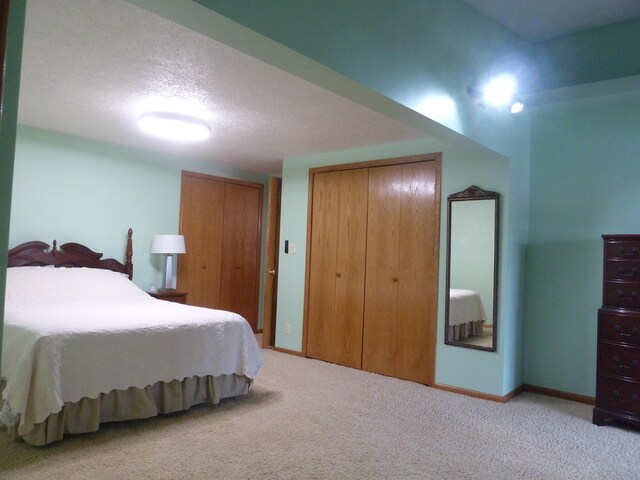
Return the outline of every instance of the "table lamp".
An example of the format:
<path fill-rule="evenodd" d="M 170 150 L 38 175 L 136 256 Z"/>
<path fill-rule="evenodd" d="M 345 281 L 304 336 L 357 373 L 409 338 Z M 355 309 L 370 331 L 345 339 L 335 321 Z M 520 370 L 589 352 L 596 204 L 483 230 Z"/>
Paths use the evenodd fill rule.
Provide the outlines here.
<path fill-rule="evenodd" d="M 182 235 L 155 235 L 152 241 L 151 254 L 161 254 L 166 255 L 165 272 L 163 282 L 163 290 L 173 290 L 172 284 L 173 280 L 173 255 L 186 253 L 184 238 Z"/>

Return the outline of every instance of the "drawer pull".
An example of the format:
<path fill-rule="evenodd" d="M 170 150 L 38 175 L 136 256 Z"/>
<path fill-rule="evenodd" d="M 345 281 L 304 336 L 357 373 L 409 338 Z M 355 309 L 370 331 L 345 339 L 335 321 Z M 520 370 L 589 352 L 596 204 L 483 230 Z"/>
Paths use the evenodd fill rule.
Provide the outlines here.
<path fill-rule="evenodd" d="M 618 251 L 619 256 L 626 257 L 634 257 L 638 256 L 639 251 L 638 247 L 633 247 L 630 252 L 626 252 L 624 247 L 620 247 L 619 246 Z"/>
<path fill-rule="evenodd" d="M 625 270 L 622 266 L 618 270 L 619 276 L 622 277 L 629 278 L 634 277 L 638 274 L 638 270 L 635 266 L 630 272 L 626 273 L 625 274 Z"/>
<path fill-rule="evenodd" d="M 635 291 L 631 292 L 629 295 L 625 295 L 624 291 L 619 290 L 617 293 L 618 295 L 618 299 L 621 301 L 634 301 L 638 298 L 638 293 Z"/>
<path fill-rule="evenodd" d="M 622 331 L 622 327 L 619 325 L 614 325 L 613 327 L 613 331 L 617 333 L 619 337 L 634 337 L 639 334 L 640 334 L 640 328 L 638 327 L 634 327 L 631 329 L 631 333 L 625 333 Z"/>
<path fill-rule="evenodd" d="M 617 324 L 613 326 L 613 330 L 620 336 L 625 337 L 629 337 L 636 336 L 640 334 L 640 328 L 638 327 L 634 327 L 631 331 L 631 333 L 625 333 L 620 330 L 622 330 L 621 326 Z"/>
<path fill-rule="evenodd" d="M 620 402 L 621 403 L 637 403 L 638 399 L 638 395 L 632 394 L 628 400 L 627 400 L 620 398 L 620 394 L 617 390 L 613 390 L 615 391 L 612 391 L 612 395 L 616 401 Z"/>
<path fill-rule="evenodd" d="M 630 365 L 626 365 L 621 363 L 622 361 L 620 357 L 616 356 L 613 357 L 613 361 L 619 368 L 626 369 L 635 369 L 637 368 L 639 363 L 638 360 L 633 360 Z"/>

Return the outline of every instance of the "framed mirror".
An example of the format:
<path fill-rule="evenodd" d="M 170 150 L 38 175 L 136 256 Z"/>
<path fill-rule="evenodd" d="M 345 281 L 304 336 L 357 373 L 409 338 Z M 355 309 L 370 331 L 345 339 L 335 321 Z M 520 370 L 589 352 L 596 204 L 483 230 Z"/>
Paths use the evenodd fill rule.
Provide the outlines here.
<path fill-rule="evenodd" d="M 489 351 L 496 351 L 497 323 L 498 250 L 499 214 L 499 196 L 498 192 L 486 191 L 473 185 L 464 190 L 448 196 L 447 263 L 445 321 L 445 344 L 453 345 Z"/>

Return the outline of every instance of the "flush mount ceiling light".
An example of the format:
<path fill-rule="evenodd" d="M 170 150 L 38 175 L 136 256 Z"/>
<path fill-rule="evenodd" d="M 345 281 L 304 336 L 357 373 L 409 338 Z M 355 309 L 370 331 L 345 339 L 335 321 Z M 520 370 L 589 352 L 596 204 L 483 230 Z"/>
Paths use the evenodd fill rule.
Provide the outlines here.
<path fill-rule="evenodd" d="M 503 73 L 494 77 L 480 88 L 476 87 L 469 87 L 466 92 L 474 98 L 479 99 L 481 106 L 488 106 L 497 109 L 508 107 L 511 113 L 520 113 L 524 108 L 524 104 L 517 97 L 517 81 L 513 75 L 507 73 Z"/>
<path fill-rule="evenodd" d="M 140 116 L 138 122 L 139 127 L 145 132 L 151 135 L 171 140 L 184 141 L 196 141 L 203 140 L 209 137 L 211 133 L 211 128 L 206 122 L 200 119 L 183 114 L 168 112 L 147 112 Z"/>

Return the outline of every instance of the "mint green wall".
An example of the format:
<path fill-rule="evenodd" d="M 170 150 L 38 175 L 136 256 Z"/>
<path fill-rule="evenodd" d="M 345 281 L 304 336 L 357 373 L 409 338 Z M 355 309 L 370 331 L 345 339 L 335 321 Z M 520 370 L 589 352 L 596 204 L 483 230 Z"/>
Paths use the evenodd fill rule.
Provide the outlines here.
<path fill-rule="evenodd" d="M 640 75 L 640 18 L 615 24 L 591 29 L 542 41 L 537 43 L 535 60 L 539 71 L 539 80 L 535 90 L 545 90 L 618 78 Z"/>
<path fill-rule="evenodd" d="M 29 240 L 38 239 L 51 243 L 54 238 L 60 243 L 75 241 L 82 243 L 120 261 L 124 259 L 127 229 L 131 227 L 134 232 L 134 282 L 146 290 L 150 284 L 162 285 L 163 257 L 149 254 L 153 235 L 161 233 L 177 233 L 179 228 L 181 169 L 251 181 L 266 184 L 268 180 L 267 176 L 214 167 L 182 158 L 144 150 L 131 148 L 20 126 L 18 130 L 11 216 L 10 244 L 15 245 Z"/>
<path fill-rule="evenodd" d="M 387 0 L 269 0 L 194 0 L 199 3 L 300 53 L 400 103 L 435 119 L 451 128 L 503 153 L 499 145 L 503 139 L 486 122 L 466 93 L 468 87 L 507 65 L 519 72 L 524 86 L 535 71 L 530 63 L 531 45 L 519 36 L 480 13 L 462 0 L 403 0 L 399 2 Z M 454 111 L 451 115 L 437 115 L 428 101 L 436 97 L 453 99 Z"/>
<path fill-rule="evenodd" d="M 640 221 L 637 208 L 640 203 L 640 189 L 637 182 L 640 177 L 640 92 L 636 92 L 561 103 L 536 109 L 532 114 L 532 144 L 530 242 L 527 259 L 527 319 L 525 333 L 525 383 L 591 396 L 595 393 L 597 314 L 602 298 L 602 233 L 640 233 Z"/>
<path fill-rule="evenodd" d="M 10 221 L 10 213 L 16 129 L 17 125 L 18 97 L 22 51 L 22 43 L 26 5 L 25 1 L 15 0 L 11 2 L 9 15 L 1 110 L 0 121 L 0 252 L 5 252 L 8 247 L 8 237 Z M 4 307 L 7 257 L 0 254 L 0 353 L 1 355 L 2 335 L 4 316 Z M 1 48 L 6 48 L 3 44 Z"/>

